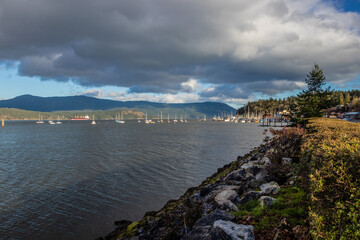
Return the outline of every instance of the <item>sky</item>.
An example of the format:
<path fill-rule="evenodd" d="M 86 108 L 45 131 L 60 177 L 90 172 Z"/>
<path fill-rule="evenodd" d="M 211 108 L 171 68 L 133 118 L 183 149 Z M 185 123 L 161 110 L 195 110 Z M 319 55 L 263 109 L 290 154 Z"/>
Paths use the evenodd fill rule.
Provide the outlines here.
<path fill-rule="evenodd" d="M 296 94 L 306 87 L 304 79 L 316 62 L 323 69 L 328 83 L 334 89 L 346 90 L 360 87 L 360 0 L 206 0 L 136 0 L 0 0 L 0 99 L 9 99 L 26 93 L 43 97 L 81 95 L 124 101 L 141 100 L 172 103 L 215 101 L 223 102 L 235 107 L 261 98 L 276 97 L 285 97 Z"/>

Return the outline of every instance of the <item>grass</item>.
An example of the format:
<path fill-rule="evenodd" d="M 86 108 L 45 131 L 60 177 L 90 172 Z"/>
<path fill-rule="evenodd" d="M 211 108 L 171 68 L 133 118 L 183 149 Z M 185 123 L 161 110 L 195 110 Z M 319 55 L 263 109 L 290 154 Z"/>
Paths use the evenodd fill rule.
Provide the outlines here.
<path fill-rule="evenodd" d="M 258 200 L 249 201 L 245 204 L 238 204 L 239 212 L 232 212 L 238 219 L 242 218 L 246 216 L 251 216 L 256 222 L 255 226 L 255 230 L 260 232 L 265 230 L 269 228 L 274 228 L 280 225 L 282 219 L 286 218 L 288 223 L 293 226 L 306 224 L 305 219 L 307 218 L 308 200 L 308 196 L 304 190 L 298 187 L 290 187 L 281 189 L 275 197 L 277 200 L 275 201 L 270 209 L 261 206 Z"/>

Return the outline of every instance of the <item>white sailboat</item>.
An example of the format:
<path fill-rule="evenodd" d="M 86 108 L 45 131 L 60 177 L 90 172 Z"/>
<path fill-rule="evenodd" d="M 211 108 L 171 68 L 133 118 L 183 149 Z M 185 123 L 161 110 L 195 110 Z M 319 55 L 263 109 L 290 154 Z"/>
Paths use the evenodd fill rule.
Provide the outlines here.
<path fill-rule="evenodd" d="M 63 123 L 59 121 L 59 114 L 58 117 L 56 124 L 61 124 Z"/>
<path fill-rule="evenodd" d="M 121 118 L 119 122 L 119 123 L 123 123 L 122 124 L 126 122 L 124 121 L 123 116 L 123 112 L 121 112 Z"/>
<path fill-rule="evenodd" d="M 161 110 L 160 121 L 162 124 L 164 122 L 162 118 L 162 112 Z"/>
<path fill-rule="evenodd" d="M 93 119 L 91 123 L 91 125 L 95 125 L 96 123 L 94 119 L 94 115 L 93 114 Z"/>
<path fill-rule="evenodd" d="M 39 113 L 39 120 L 35 123 L 39 124 L 43 124 L 45 122 L 43 121 L 42 120 L 42 119 Z"/>
<path fill-rule="evenodd" d="M 120 114 L 116 114 L 115 122 L 117 123 L 121 123 L 122 124 L 126 122 L 123 120 L 123 112 L 121 112 L 121 117 L 120 119 Z"/>
<path fill-rule="evenodd" d="M 169 112 L 168 115 L 168 123 L 170 123 L 169 116 Z"/>
<path fill-rule="evenodd" d="M 146 111 L 146 115 L 145 122 L 146 124 L 150 124 L 151 123 L 147 118 L 147 113 Z"/>
<path fill-rule="evenodd" d="M 173 121 L 175 123 L 177 123 L 177 115 L 175 113 L 175 117 Z"/>

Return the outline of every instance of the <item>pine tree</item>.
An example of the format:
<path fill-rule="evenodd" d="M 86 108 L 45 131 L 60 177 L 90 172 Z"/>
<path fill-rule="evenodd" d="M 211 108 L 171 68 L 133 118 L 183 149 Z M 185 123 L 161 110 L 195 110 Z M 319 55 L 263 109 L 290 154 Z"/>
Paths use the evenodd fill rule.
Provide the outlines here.
<path fill-rule="evenodd" d="M 345 103 L 344 95 L 340 92 L 339 94 L 340 96 L 339 97 L 340 105 L 344 105 Z"/>
<path fill-rule="evenodd" d="M 350 94 L 348 91 L 345 96 L 345 100 L 344 103 L 346 104 L 350 103 L 351 99 L 350 98 Z"/>
<path fill-rule="evenodd" d="M 322 89 L 325 84 L 325 77 L 323 71 L 316 62 L 313 69 L 309 73 L 305 79 L 305 81 L 307 84 L 308 88 L 300 93 L 297 97 L 296 106 L 296 116 L 305 118 L 316 117 L 321 117 L 323 114 L 322 110 L 326 109 L 332 106 L 337 104 L 333 96 L 333 91 L 330 90 L 330 88 Z"/>

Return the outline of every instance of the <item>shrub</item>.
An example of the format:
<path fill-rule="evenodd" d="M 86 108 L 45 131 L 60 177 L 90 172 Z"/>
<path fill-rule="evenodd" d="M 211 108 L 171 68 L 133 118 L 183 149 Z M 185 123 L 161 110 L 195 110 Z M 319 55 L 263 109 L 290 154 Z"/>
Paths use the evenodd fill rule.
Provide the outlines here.
<path fill-rule="evenodd" d="M 351 123 L 340 120 L 326 119 L 314 119 L 309 121 L 308 127 L 310 131 L 302 148 L 303 156 L 302 162 L 308 165 L 310 173 L 309 176 L 310 181 L 311 197 L 310 215 L 311 221 L 311 232 L 314 239 L 360 239 L 360 137 L 360 125 L 356 123 Z"/>
<path fill-rule="evenodd" d="M 279 130 L 271 129 L 270 130 L 272 137 L 267 136 L 264 140 L 267 144 L 273 151 L 270 156 L 272 161 L 279 164 L 281 163 L 281 158 L 287 156 L 285 157 L 297 158 L 301 155 L 299 155 L 301 148 L 302 140 L 305 133 L 305 129 L 299 126 L 294 127 L 285 127 Z"/>

